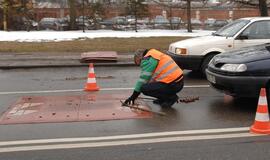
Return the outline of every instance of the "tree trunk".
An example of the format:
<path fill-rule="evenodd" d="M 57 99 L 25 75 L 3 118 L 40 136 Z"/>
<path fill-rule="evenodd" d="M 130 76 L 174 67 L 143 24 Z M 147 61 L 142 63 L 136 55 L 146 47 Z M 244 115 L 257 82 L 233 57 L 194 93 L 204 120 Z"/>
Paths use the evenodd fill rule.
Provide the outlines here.
<path fill-rule="evenodd" d="M 75 30 L 76 28 L 76 9 L 75 2 L 76 4 L 75 0 L 68 0 L 69 5 L 70 17 L 70 28 L 71 30 Z"/>
<path fill-rule="evenodd" d="M 172 7 L 173 6 L 169 5 L 169 17 L 168 15 L 170 25 L 170 29 L 173 30 L 174 28 L 172 22 Z M 167 18 L 167 17 L 166 16 L 166 18 Z"/>
<path fill-rule="evenodd" d="M 266 0 L 259 0 L 259 7 L 261 16 L 265 17 L 268 16 L 268 10 Z"/>
<path fill-rule="evenodd" d="M 192 32 L 191 19 L 191 0 L 187 0 L 187 28 L 188 32 Z"/>
<path fill-rule="evenodd" d="M 137 13 L 135 15 L 135 32 L 138 32 L 138 29 L 137 26 L 138 28 L 137 24 L 138 20 Z"/>
<path fill-rule="evenodd" d="M 137 24 L 138 16 L 137 11 L 138 7 L 137 9 L 137 3 L 135 3 L 135 8 L 134 12 L 135 16 L 134 14 L 135 18 L 135 32 L 138 32 L 137 28 Z"/>
<path fill-rule="evenodd" d="M 8 3 L 9 2 L 5 1 L 3 3 L 3 27 L 4 31 L 7 31 L 8 29 L 7 23 L 8 19 L 7 21 L 8 17 L 8 6 L 9 8 Z"/>
<path fill-rule="evenodd" d="M 4 31 L 7 31 L 7 15 L 4 10 L 3 17 L 3 27 Z"/>

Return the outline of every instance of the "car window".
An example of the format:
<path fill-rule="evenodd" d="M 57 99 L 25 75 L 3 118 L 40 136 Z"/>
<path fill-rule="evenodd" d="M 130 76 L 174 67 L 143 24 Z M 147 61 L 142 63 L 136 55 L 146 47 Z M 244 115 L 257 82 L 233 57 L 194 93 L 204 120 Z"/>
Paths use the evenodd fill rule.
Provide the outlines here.
<path fill-rule="evenodd" d="M 256 22 L 252 24 L 246 29 L 245 30 L 242 34 L 243 35 L 247 36 L 249 40 L 250 39 L 270 39 L 270 21 L 258 21 L 260 22 Z"/>
<path fill-rule="evenodd" d="M 232 37 L 237 33 L 245 26 L 251 21 L 248 20 L 237 20 L 223 27 L 213 34 L 214 35 L 221 36 Z"/>

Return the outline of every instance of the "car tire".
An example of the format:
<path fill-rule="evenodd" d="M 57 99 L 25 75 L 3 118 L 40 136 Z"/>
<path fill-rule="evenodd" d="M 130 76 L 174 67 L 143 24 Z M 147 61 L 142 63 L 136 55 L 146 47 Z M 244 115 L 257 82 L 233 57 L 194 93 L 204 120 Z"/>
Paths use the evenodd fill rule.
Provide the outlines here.
<path fill-rule="evenodd" d="M 201 73 L 202 73 L 204 77 L 206 73 L 205 70 L 207 69 L 208 65 L 211 60 L 216 54 L 208 54 L 204 59 L 201 65 L 201 69 L 200 67 L 201 71 Z"/>

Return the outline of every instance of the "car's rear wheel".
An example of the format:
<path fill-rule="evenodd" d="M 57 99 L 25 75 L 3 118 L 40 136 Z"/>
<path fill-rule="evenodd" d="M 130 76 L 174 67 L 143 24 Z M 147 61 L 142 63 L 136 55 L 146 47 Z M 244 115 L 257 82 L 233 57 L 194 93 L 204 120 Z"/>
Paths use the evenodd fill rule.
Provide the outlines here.
<path fill-rule="evenodd" d="M 201 68 L 200 68 L 203 75 L 205 76 L 206 72 L 205 71 L 207 68 L 209 63 L 214 56 L 218 54 L 216 53 L 211 53 L 213 54 L 208 54 L 204 59 L 201 65 Z"/>

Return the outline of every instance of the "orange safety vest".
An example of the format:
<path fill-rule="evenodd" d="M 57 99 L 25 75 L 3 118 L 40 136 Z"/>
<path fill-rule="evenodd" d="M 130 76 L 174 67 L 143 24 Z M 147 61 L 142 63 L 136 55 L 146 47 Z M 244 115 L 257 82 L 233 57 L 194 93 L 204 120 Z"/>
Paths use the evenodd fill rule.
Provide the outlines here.
<path fill-rule="evenodd" d="M 181 77 L 182 80 L 183 70 L 177 65 L 171 57 L 157 50 L 153 49 L 150 49 L 144 57 L 146 57 L 150 56 L 158 60 L 159 60 L 159 62 L 152 76 L 152 79 L 149 81 L 155 81 L 167 83 L 170 83 L 174 81 L 178 78 Z"/>

